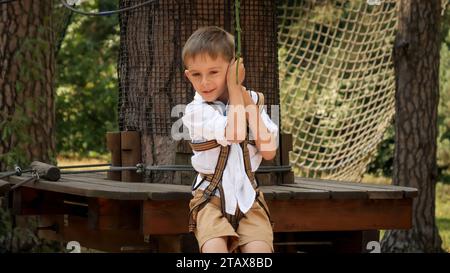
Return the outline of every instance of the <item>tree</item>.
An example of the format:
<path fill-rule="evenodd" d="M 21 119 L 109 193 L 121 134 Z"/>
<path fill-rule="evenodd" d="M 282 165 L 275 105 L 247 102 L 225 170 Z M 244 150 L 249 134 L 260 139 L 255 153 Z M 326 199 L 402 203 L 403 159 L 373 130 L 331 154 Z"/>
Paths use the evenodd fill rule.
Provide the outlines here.
<path fill-rule="evenodd" d="M 413 204 L 412 228 L 408 230 L 399 230 L 387 231 L 382 241 L 382 252 L 442 252 L 441 239 L 435 221 L 435 186 L 437 178 L 436 145 L 437 132 L 437 115 L 439 96 L 439 64 L 441 1 L 400 0 L 398 28 L 394 51 L 394 61 L 396 76 L 396 105 L 395 128 L 395 143 L 393 183 L 397 185 L 415 187 L 419 192 L 418 197 L 414 199 Z"/>
<path fill-rule="evenodd" d="M 0 23 L 0 119 L 0 171 L 17 163 L 25 165 L 32 160 L 38 160 L 46 162 L 54 161 L 55 146 L 54 131 L 54 98 L 53 75 L 55 70 L 53 41 L 54 37 L 51 26 L 52 1 L 24 0 L 0 5 L 0 10 L 2 15 Z"/>
<path fill-rule="evenodd" d="M 32 159 L 46 162 L 54 162 L 55 149 L 54 128 L 55 123 L 53 78 L 55 69 L 55 39 L 53 9 L 53 1 L 25 0 L 0 4 L 0 149 L 0 171 L 15 164 L 26 166 Z M 0 253 L 7 252 L 54 252 L 62 249 L 59 243 L 41 240 L 37 237 L 36 228 L 37 224 L 36 219 L 30 218 L 26 227 L 15 226 L 12 212 L 0 207 Z"/>
<path fill-rule="evenodd" d="M 190 1 L 163 1 L 143 7 L 136 11 L 120 14 L 121 39 L 118 70 L 119 82 L 119 127 L 121 131 L 136 130 L 141 132 L 142 161 L 150 165 L 166 165 L 174 164 L 176 160 L 176 141 L 171 137 L 172 111 L 176 105 L 188 103 L 193 97 L 194 92 L 183 73 L 184 69 L 181 60 L 181 51 L 186 40 L 199 26 L 218 25 L 233 33 L 234 6 L 226 4 L 226 0 L 213 3 L 205 0 L 189 2 Z M 278 90 L 276 43 L 276 24 L 273 15 L 276 9 L 274 1 L 260 1 L 252 0 L 241 4 L 241 24 L 245 32 L 242 38 L 242 48 L 247 73 L 245 87 L 265 92 L 265 101 L 267 105 L 278 104 L 278 94 L 272 90 Z M 172 173 L 154 172 L 149 180 L 161 183 L 191 183 L 192 179 L 180 180 Z M 120 7 L 131 6 L 134 1 L 120 0 Z M 257 60 L 265 60 L 264 64 Z"/>
<path fill-rule="evenodd" d="M 56 146 L 58 155 L 76 154 L 82 156 L 89 156 L 106 153 L 105 135 L 107 131 L 117 131 L 117 74 L 116 69 L 119 46 L 119 35 L 118 16 L 85 16 L 77 14 L 73 14 L 63 42 L 56 58 L 57 73 L 55 74 L 56 98 Z M 116 9 L 117 3 L 107 0 L 86 1 L 79 9 L 88 10 L 98 10 L 103 11 Z M 55 8 L 55 15 L 60 15 L 65 8 Z"/>

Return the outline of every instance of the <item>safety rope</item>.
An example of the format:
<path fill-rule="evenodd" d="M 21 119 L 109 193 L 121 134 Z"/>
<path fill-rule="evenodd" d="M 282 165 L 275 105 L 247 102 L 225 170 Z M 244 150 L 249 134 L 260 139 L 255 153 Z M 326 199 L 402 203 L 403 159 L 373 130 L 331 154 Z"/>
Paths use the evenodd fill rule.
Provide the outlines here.
<path fill-rule="evenodd" d="M 239 84 L 239 62 L 241 55 L 241 32 L 242 30 L 240 26 L 240 0 L 235 0 L 235 11 L 236 31 L 236 40 L 237 45 L 236 60 L 237 60 L 236 67 L 236 84 Z"/>

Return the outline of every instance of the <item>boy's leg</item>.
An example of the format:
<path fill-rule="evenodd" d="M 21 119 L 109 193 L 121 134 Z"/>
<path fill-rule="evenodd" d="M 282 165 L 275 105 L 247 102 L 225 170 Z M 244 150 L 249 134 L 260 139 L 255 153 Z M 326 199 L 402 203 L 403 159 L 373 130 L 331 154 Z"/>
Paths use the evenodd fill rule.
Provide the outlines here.
<path fill-rule="evenodd" d="M 200 252 L 205 253 L 227 253 L 229 252 L 227 243 L 228 237 L 224 236 L 226 237 L 219 237 L 210 239 L 204 243 Z"/>
<path fill-rule="evenodd" d="M 250 242 L 241 246 L 240 249 L 242 253 L 272 253 L 272 250 L 270 246 L 264 241 L 253 241 L 251 242 Z"/>
<path fill-rule="evenodd" d="M 274 252 L 273 245 L 273 229 L 269 217 L 264 208 L 258 201 L 255 201 L 252 207 L 240 221 L 237 232 L 239 236 L 239 244 L 241 252 L 246 253 L 250 253 L 254 252 L 261 253 L 270 253 Z M 260 202 L 266 203 L 261 192 L 261 197 Z"/>

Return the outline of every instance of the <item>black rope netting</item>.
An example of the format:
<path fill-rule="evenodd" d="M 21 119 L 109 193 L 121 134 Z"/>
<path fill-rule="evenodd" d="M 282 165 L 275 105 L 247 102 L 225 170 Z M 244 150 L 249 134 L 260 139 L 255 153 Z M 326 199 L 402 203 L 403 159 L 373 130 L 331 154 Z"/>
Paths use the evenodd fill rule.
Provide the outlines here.
<path fill-rule="evenodd" d="M 121 42 L 118 67 L 119 85 L 119 104 L 118 109 L 120 130 L 138 130 L 144 133 L 162 135 L 170 135 L 172 125 L 179 117 L 171 117 L 171 112 L 174 106 L 189 103 L 194 95 L 194 91 L 184 76 L 184 69 L 181 58 L 182 47 L 190 35 L 201 26 L 216 25 L 222 27 L 231 33 L 235 34 L 234 0 L 185 1 L 167 0 L 152 3 L 135 10 L 120 13 L 119 17 L 121 33 Z M 276 5 L 274 1 L 241 1 L 240 13 L 242 32 L 242 55 L 244 59 L 246 70 L 246 80 L 244 84 L 247 88 L 264 93 L 266 98 L 266 105 L 279 105 L 277 55 L 277 36 Z M 139 3 L 139 1 L 120 0 L 120 9 Z"/>

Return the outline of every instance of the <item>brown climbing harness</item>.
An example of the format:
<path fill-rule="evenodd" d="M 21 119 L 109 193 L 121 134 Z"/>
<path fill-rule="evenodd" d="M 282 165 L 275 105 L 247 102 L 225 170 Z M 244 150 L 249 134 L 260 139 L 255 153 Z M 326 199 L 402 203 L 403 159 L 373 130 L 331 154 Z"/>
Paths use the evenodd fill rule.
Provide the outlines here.
<path fill-rule="evenodd" d="M 221 146 L 215 139 L 201 143 L 191 143 L 192 150 L 197 152 L 204 151 L 220 147 L 220 152 L 214 174 L 205 174 L 199 173 L 203 179 L 199 183 L 193 190 L 196 190 L 205 180 L 209 182 L 208 187 L 203 192 L 203 194 L 199 200 L 194 204 L 190 210 L 189 221 L 189 231 L 194 232 L 196 225 L 196 220 L 198 212 L 210 201 L 216 190 L 218 190 L 220 195 L 221 207 L 222 214 L 223 214 L 236 231 L 240 221 L 245 215 L 240 210 L 238 206 L 234 215 L 226 213 L 225 208 L 225 201 L 223 189 L 221 182 L 223 174 L 228 158 L 230 146 Z M 256 197 L 255 199 L 265 211 L 271 223 L 272 223 L 269 210 L 258 187 L 259 186 L 254 173 L 251 169 L 250 157 L 247 144 L 256 145 L 255 141 L 249 140 L 247 132 L 247 139 L 239 144 L 243 152 L 245 169 L 247 175 L 256 193 Z M 257 103 L 258 107 L 263 107 L 264 99 L 263 93 L 258 93 L 258 99 Z M 196 178 L 193 185 L 195 185 Z"/>

